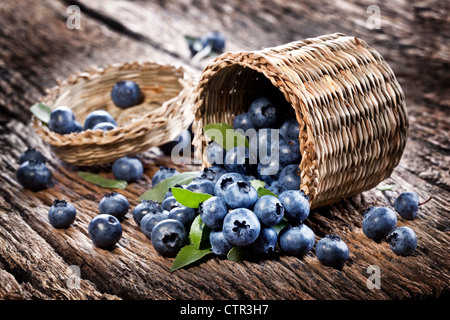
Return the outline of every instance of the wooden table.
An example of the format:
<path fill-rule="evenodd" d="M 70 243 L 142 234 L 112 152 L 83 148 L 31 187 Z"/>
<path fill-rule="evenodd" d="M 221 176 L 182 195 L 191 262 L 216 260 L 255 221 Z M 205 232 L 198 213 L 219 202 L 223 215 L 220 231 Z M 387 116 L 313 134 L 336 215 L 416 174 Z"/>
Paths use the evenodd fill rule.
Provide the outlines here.
<path fill-rule="evenodd" d="M 413 4 L 404 0 L 379 5 L 381 22 L 380 29 L 368 29 L 368 19 L 374 12 L 366 12 L 373 1 L 239 1 L 223 0 L 219 2 L 184 0 L 154 1 L 19 1 L 5 0 L 0 3 L 0 145 L 0 298 L 5 299 L 367 299 L 392 299 L 448 297 L 450 276 L 449 252 L 450 178 L 450 97 L 449 2 L 428 0 Z M 409 138 L 403 158 L 391 177 L 382 183 L 397 186 L 388 192 L 374 189 L 333 205 L 314 210 L 306 222 L 314 231 L 318 239 L 329 233 L 339 234 L 350 247 L 350 259 L 342 270 L 325 267 L 315 258 L 314 250 L 302 259 L 281 255 L 271 260 L 234 262 L 218 257 L 170 274 L 169 269 L 173 260 L 159 256 L 131 218 L 123 222 L 124 237 L 113 251 L 104 251 L 93 246 L 87 234 L 88 223 L 98 212 L 98 202 L 106 190 L 79 179 L 74 168 L 53 157 L 49 148 L 33 131 L 28 110 L 48 89 L 73 72 L 111 63 L 148 58 L 161 63 L 179 63 L 197 76 L 212 59 L 206 59 L 199 65 L 191 65 L 184 35 L 202 35 L 214 29 L 221 30 L 227 38 L 227 50 L 256 49 L 329 33 L 340 32 L 360 37 L 380 52 L 392 67 L 406 95 L 410 122 Z M 371 206 L 392 206 L 397 195 L 404 190 L 415 190 L 423 201 L 432 195 L 432 200 L 421 208 L 417 219 L 409 222 L 399 217 L 398 225 L 412 227 L 418 235 L 418 248 L 412 257 L 397 257 L 386 243 L 377 243 L 364 236 L 361 226 L 364 211 Z M 37 147 L 49 160 L 49 167 L 53 175 L 50 189 L 34 193 L 23 189 L 15 178 L 19 156 L 29 146 Z M 151 186 L 151 177 L 160 165 L 170 162 L 154 149 L 139 156 L 145 164 L 145 177 L 122 192 L 130 201 L 132 209 L 138 202 L 136 198 Z M 63 197 L 74 204 L 79 212 L 75 225 L 65 230 L 54 229 L 48 222 L 47 213 L 54 199 Z M 81 10 L 80 30 L 67 28 L 70 4 L 76 4 Z M 79 267 L 81 278 L 75 287 L 70 285 L 74 280 L 73 266 Z M 380 288 L 374 288 L 374 268 L 379 268 Z M 98 167 L 99 172 L 108 174 L 111 166 Z"/>

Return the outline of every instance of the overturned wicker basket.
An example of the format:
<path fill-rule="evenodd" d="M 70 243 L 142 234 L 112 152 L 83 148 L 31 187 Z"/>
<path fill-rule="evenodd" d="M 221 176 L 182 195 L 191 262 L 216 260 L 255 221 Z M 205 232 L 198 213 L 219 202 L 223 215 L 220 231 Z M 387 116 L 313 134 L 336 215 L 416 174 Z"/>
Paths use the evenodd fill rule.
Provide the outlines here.
<path fill-rule="evenodd" d="M 372 188 L 388 177 L 399 162 L 407 140 L 408 121 L 404 95 L 391 69 L 377 51 L 358 38 L 337 34 L 332 34 L 257 51 L 224 53 L 206 67 L 199 82 L 195 100 L 194 142 L 197 158 L 202 158 L 203 164 L 208 165 L 203 151 L 206 143 L 202 128 L 207 124 L 221 122 L 231 124 L 235 116 L 245 111 L 255 98 L 266 95 L 284 100 L 294 108 L 296 117 L 300 125 L 301 177 L 301 188 L 309 197 L 312 208 L 323 206 Z"/>
<path fill-rule="evenodd" d="M 111 162 L 122 156 L 136 154 L 171 141 L 193 122 L 193 93 L 194 87 L 192 77 L 180 67 L 159 64 L 151 62 L 134 62 L 114 65 L 75 74 L 49 91 L 42 101 L 53 109 L 59 106 L 68 106 L 73 110 L 76 118 L 82 125 L 87 115 L 94 110 L 103 109 L 111 113 L 118 123 L 118 128 L 109 131 L 91 130 L 62 135 L 51 131 L 38 119 L 34 118 L 33 123 L 36 131 L 51 147 L 56 156 L 68 163 L 81 166 L 86 166 Z M 144 96 L 144 100 L 138 105 L 127 109 L 121 109 L 115 106 L 110 97 L 111 91 L 116 82 L 123 79 L 135 81 L 139 85 Z"/>

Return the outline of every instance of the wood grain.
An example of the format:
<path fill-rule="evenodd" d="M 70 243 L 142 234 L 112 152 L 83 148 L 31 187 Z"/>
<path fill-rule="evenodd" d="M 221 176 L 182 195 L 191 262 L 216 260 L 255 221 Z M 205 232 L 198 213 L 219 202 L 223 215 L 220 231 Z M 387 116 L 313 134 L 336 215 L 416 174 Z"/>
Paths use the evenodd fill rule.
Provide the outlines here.
<path fill-rule="evenodd" d="M 449 41 L 448 3 L 443 1 L 379 3 L 381 10 L 381 30 L 371 30 L 366 27 L 368 1 L 307 2 L 257 1 L 237 3 L 227 0 L 212 3 L 194 0 L 149 2 L 145 1 L 74 1 L 82 10 L 81 30 L 69 30 L 66 26 L 68 1 L 11 1 L 0 3 L 0 47 L 0 280 L 0 299 L 386 299 L 431 298 L 448 296 L 450 279 L 449 252 L 450 163 L 449 76 Z M 340 270 L 322 266 L 313 251 L 303 258 L 275 254 L 270 260 L 247 260 L 237 263 L 221 258 L 215 258 L 172 273 L 168 272 L 173 260 L 159 256 L 129 215 L 123 223 L 124 237 L 111 252 L 93 247 L 87 233 L 87 224 L 98 212 L 98 201 L 108 191 L 79 179 L 76 173 L 79 168 L 62 163 L 32 130 L 28 108 L 44 94 L 45 90 L 75 71 L 112 62 L 120 62 L 150 57 L 156 61 L 181 64 L 198 76 L 209 60 L 202 61 L 200 65 L 189 65 L 189 53 L 183 38 L 184 34 L 200 35 L 212 29 L 223 30 L 227 38 L 227 50 L 257 49 L 328 33 L 341 32 L 361 37 L 380 52 L 394 70 L 405 93 L 410 121 L 410 133 L 405 152 L 400 164 L 383 184 L 397 186 L 391 191 L 371 190 L 329 206 L 314 210 L 306 222 L 314 231 L 318 240 L 329 232 L 339 234 L 350 247 L 350 261 Z M 392 205 L 396 195 L 405 190 L 415 190 L 422 200 L 432 196 L 432 200 L 421 208 L 417 220 L 409 221 L 399 218 L 398 225 L 411 226 L 418 235 L 418 248 L 412 257 L 397 257 L 386 243 L 377 243 L 365 237 L 361 228 L 363 213 L 369 206 Z M 33 193 L 22 188 L 15 178 L 19 155 L 29 146 L 37 147 L 49 160 L 48 165 L 52 173 L 52 186 L 46 190 Z M 138 203 L 136 198 L 151 186 L 151 178 L 159 165 L 170 164 L 170 159 L 161 155 L 157 148 L 140 155 L 145 167 L 145 177 L 122 192 L 130 201 L 131 209 Z M 64 198 L 73 203 L 78 212 L 75 224 L 68 229 L 56 230 L 48 222 L 47 213 L 53 199 Z M 367 267 L 377 265 L 381 271 L 381 289 L 369 289 Z M 81 270 L 80 287 L 70 289 L 67 285 L 73 264 Z M 110 176 L 110 165 L 87 169 Z M 179 170 L 192 170 L 188 165 Z"/>

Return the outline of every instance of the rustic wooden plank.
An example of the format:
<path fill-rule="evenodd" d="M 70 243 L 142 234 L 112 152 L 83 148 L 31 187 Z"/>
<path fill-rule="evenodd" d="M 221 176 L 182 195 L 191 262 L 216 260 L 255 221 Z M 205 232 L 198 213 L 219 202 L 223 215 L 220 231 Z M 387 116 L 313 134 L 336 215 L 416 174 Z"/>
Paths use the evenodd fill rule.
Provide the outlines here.
<path fill-rule="evenodd" d="M 382 9 L 386 17 L 381 31 L 368 30 L 365 25 L 369 3 L 339 2 L 334 6 L 323 1 L 308 3 L 275 1 L 269 5 L 261 1 L 236 5 L 230 0 L 211 5 L 206 2 L 185 0 L 154 3 L 114 1 L 78 2 L 84 10 L 81 30 L 68 30 L 65 25 L 67 2 L 4 1 L 1 5 L 2 20 L 15 21 L 0 30 L 0 55 L 0 162 L 2 169 L 0 176 L 0 272 L 0 298 L 129 299 L 393 299 L 433 297 L 448 293 L 450 273 L 448 261 L 449 229 L 449 141 L 448 98 L 442 92 L 448 75 L 435 69 L 448 64 L 448 47 L 442 45 L 449 34 L 435 32 L 431 22 L 448 23 L 442 12 L 446 7 L 439 2 L 429 10 L 421 4 L 410 5 L 403 1 Z M 214 28 L 224 30 L 229 41 L 227 49 L 257 49 L 324 33 L 340 31 L 360 36 L 378 49 L 393 67 L 407 93 L 411 124 L 410 136 L 403 159 L 386 183 L 398 185 L 394 190 L 383 192 L 375 189 L 312 212 L 306 223 L 315 231 L 317 239 L 330 232 L 340 234 L 350 247 L 350 260 L 341 271 L 322 266 L 315 257 L 314 250 L 302 259 L 276 254 L 272 259 L 261 261 L 247 260 L 237 263 L 219 257 L 174 273 L 169 272 L 172 261 L 157 254 L 130 216 L 123 222 L 124 237 L 113 251 L 104 251 L 93 246 L 87 234 L 87 224 L 98 212 L 98 201 L 108 191 L 81 180 L 76 175 L 77 167 L 66 165 L 53 157 L 47 145 L 34 135 L 25 110 L 43 94 L 44 90 L 69 73 L 89 66 L 146 57 L 165 62 L 188 63 L 188 53 L 182 39 L 183 34 L 201 34 Z M 432 194 L 433 200 L 420 209 L 419 219 L 412 221 L 399 220 L 399 225 L 410 225 L 418 234 L 419 246 L 413 257 L 401 258 L 392 253 L 386 243 L 375 243 L 364 236 L 361 229 L 362 214 L 370 205 L 392 205 L 395 197 L 405 189 L 415 190 L 423 200 Z M 53 176 L 51 189 L 34 193 L 23 189 L 15 179 L 19 155 L 28 145 L 35 146 L 47 156 Z M 79 212 L 75 225 L 65 230 L 55 230 L 48 222 L 47 211 L 54 199 L 63 197 L 73 202 Z M 154 149 L 140 156 L 145 166 L 145 177 L 123 191 L 134 208 L 138 196 L 151 186 L 151 177 L 159 165 L 171 163 Z M 81 271 L 81 290 L 67 289 L 66 280 L 70 275 L 69 265 L 79 266 Z M 381 269 L 381 289 L 369 290 L 367 268 L 372 264 Z M 110 167 L 106 165 L 91 169 L 109 175 Z M 425 34 L 417 34 L 418 27 L 427 26 Z M 423 97 L 416 94 L 417 87 L 428 94 Z M 192 66 L 192 72 L 198 74 L 202 66 Z M 34 19 L 29 19 L 27 12 L 34 12 Z M 338 18 L 350 15 L 348 21 Z"/>

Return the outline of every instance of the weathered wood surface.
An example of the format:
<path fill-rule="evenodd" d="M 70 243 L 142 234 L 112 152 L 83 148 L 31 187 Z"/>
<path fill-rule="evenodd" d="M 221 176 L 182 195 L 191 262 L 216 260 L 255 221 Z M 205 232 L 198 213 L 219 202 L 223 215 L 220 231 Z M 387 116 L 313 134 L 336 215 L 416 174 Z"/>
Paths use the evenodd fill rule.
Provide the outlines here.
<path fill-rule="evenodd" d="M 0 299 L 353 299 L 391 299 L 441 297 L 449 293 L 450 273 L 449 256 L 450 158 L 449 33 L 448 2 L 430 0 L 413 3 L 406 1 L 378 4 L 381 10 L 381 29 L 369 30 L 365 24 L 370 15 L 366 11 L 373 1 L 246 1 L 238 2 L 226 0 L 215 2 L 189 0 L 148 2 L 144 1 L 7 1 L 0 3 L 0 126 Z M 385 184 L 396 184 L 396 188 L 390 191 L 371 190 L 333 205 L 313 211 L 306 222 L 314 231 L 318 239 L 329 233 L 336 233 L 343 237 L 350 249 L 350 259 L 341 271 L 322 266 L 312 252 L 302 259 L 279 255 L 270 260 L 233 262 L 215 258 L 187 269 L 169 273 L 172 260 L 158 255 L 130 217 L 123 223 L 124 237 L 113 251 L 104 251 L 93 246 L 87 234 L 88 223 L 98 212 L 98 201 L 108 191 L 81 180 L 76 175 L 77 168 L 66 165 L 53 157 L 49 148 L 33 133 L 28 108 L 44 94 L 45 90 L 74 71 L 86 69 L 93 65 L 147 58 L 157 61 L 182 64 L 198 76 L 208 60 L 197 66 L 189 66 L 189 53 L 182 35 L 200 35 L 213 29 L 223 30 L 227 38 L 227 50 L 258 49 L 328 33 L 341 32 L 361 37 L 382 54 L 392 67 L 405 91 L 410 120 L 410 135 L 403 159 Z M 432 195 L 432 200 L 421 208 L 418 218 L 413 221 L 399 220 L 399 225 L 411 226 L 418 235 L 418 247 L 413 257 L 397 257 L 386 243 L 376 243 L 362 235 L 362 213 L 371 205 L 391 205 L 400 191 L 415 190 L 423 200 Z M 23 189 L 15 179 L 19 155 L 29 146 L 37 147 L 48 158 L 53 177 L 50 189 L 34 193 Z M 161 156 L 156 149 L 140 155 L 145 165 L 145 177 L 124 190 L 133 208 L 137 203 L 136 198 L 151 186 L 151 177 L 159 165 L 168 163 L 170 159 Z M 56 230 L 48 223 L 47 212 L 54 199 L 62 197 L 73 203 L 79 212 L 75 224 L 67 230 Z M 70 30 L 66 27 L 67 7 L 77 3 L 81 9 L 81 30 Z M 381 289 L 369 289 L 367 267 L 377 265 L 381 272 Z M 71 289 L 66 283 L 73 275 L 71 265 L 79 266 L 81 273 L 80 287 Z M 94 170 L 107 174 L 111 167 L 103 166 Z"/>

